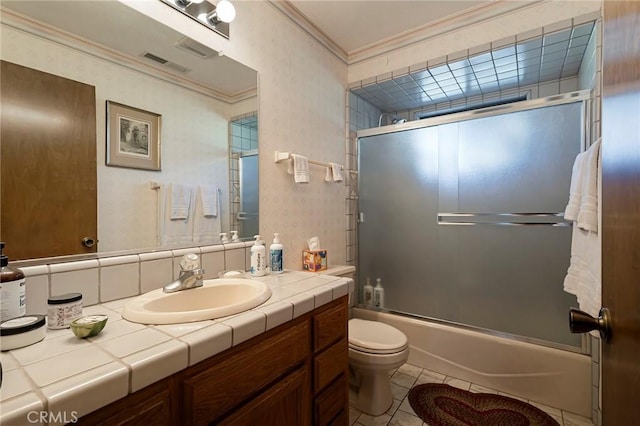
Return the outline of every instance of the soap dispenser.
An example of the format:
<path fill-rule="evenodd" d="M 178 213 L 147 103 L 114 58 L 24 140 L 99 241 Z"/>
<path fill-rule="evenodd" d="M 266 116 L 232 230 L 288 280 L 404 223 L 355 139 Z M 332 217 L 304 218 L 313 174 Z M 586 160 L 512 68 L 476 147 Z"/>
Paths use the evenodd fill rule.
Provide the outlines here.
<path fill-rule="evenodd" d="M 279 237 L 279 233 L 274 233 L 274 237 L 273 242 L 270 246 L 270 265 L 272 274 L 279 274 L 283 272 L 283 246 L 280 241 Z"/>
<path fill-rule="evenodd" d="M 376 285 L 374 289 L 373 290 L 373 301 L 374 307 L 381 308 L 383 307 L 384 303 L 384 290 L 381 285 L 381 278 L 377 278 L 376 281 Z"/>
<path fill-rule="evenodd" d="M 370 282 L 370 278 L 368 277 L 367 276 L 366 283 L 363 289 L 363 300 L 365 305 L 368 306 L 372 306 L 373 304 L 373 288 Z"/>
<path fill-rule="evenodd" d="M 240 240 L 238 236 L 238 231 L 236 230 L 232 230 L 231 233 L 231 242 L 240 242 Z"/>
<path fill-rule="evenodd" d="M 250 251 L 251 253 L 251 264 L 250 275 L 257 277 L 266 275 L 266 249 L 260 235 L 254 235 L 255 242 Z"/>
<path fill-rule="evenodd" d="M 8 257 L 2 253 L 5 246 L 5 242 L 0 242 L 0 298 L 1 302 L 0 317 L 0 321 L 5 321 L 14 318 L 26 315 L 26 293 L 25 285 L 26 281 L 24 273 L 20 270 L 12 267 L 8 265 Z"/>
<path fill-rule="evenodd" d="M 227 235 L 227 233 L 221 233 L 219 234 L 222 245 L 223 244 L 229 243 L 229 239 Z"/>

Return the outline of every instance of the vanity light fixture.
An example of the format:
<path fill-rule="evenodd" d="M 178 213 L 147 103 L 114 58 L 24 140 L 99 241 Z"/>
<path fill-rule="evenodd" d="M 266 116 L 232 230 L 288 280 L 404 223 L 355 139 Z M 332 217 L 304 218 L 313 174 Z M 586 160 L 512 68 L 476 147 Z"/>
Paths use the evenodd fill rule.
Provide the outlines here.
<path fill-rule="evenodd" d="M 159 0 L 178 11 L 228 39 L 229 37 L 229 23 L 234 20 L 236 13 L 235 8 L 229 0 L 219 0 L 215 5 L 206 0 Z"/>
<path fill-rule="evenodd" d="M 215 26 L 223 22 L 228 23 L 232 22 L 235 18 L 235 8 L 232 3 L 228 0 L 220 0 L 215 7 L 215 9 L 207 14 L 202 14 L 198 16 L 198 19 L 203 20 Z"/>

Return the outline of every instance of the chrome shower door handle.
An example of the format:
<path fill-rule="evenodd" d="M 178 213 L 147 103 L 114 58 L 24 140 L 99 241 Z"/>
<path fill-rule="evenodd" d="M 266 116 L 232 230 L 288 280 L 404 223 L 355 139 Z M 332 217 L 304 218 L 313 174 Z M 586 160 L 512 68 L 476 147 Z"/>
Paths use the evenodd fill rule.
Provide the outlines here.
<path fill-rule="evenodd" d="M 607 308 L 601 308 L 599 312 L 599 317 L 595 318 L 585 312 L 575 308 L 570 308 L 569 321 L 570 329 L 572 333 L 585 333 L 594 330 L 598 330 L 603 341 L 608 341 L 611 337 L 611 319 L 609 311 Z"/>

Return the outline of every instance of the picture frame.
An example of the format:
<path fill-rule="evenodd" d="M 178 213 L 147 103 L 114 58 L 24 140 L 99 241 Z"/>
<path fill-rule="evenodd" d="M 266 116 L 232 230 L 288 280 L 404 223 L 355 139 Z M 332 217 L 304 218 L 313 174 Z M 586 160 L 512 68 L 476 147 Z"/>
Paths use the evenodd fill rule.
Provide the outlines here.
<path fill-rule="evenodd" d="M 108 100 L 106 100 L 106 166 L 112 166 L 157 171 L 161 171 L 161 115 Z"/>

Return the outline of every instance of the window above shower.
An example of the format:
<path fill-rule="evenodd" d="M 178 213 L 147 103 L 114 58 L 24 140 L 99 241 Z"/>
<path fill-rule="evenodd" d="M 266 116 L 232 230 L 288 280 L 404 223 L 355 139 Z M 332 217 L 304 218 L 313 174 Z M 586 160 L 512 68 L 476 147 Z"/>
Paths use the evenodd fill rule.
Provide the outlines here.
<path fill-rule="evenodd" d="M 432 114 L 437 111 L 456 110 L 475 107 L 488 103 L 513 99 L 530 99 L 592 88 L 595 74 L 595 58 L 598 41 L 596 20 L 585 21 L 576 18 L 567 22 L 564 27 L 553 26 L 510 37 L 420 64 L 389 74 L 351 84 L 349 105 L 352 115 L 350 127 L 352 131 L 391 123 L 393 119 L 415 120 Z"/>

